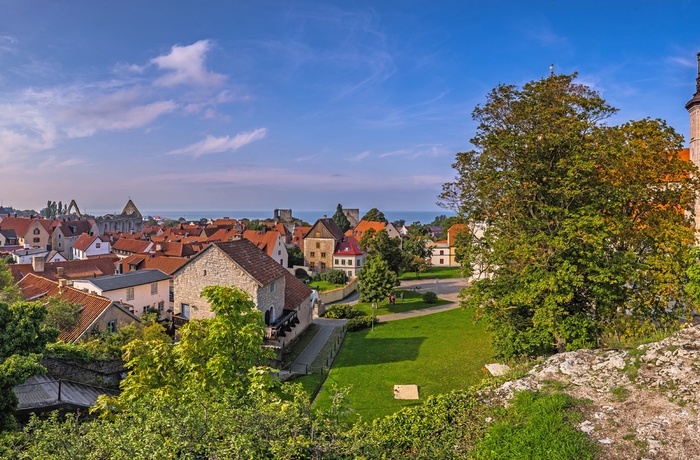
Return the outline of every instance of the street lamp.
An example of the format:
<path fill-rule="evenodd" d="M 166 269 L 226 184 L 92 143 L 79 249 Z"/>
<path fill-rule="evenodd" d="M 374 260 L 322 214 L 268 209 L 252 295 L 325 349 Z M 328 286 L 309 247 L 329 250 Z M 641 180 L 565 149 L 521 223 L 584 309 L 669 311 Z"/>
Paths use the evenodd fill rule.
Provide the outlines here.
<path fill-rule="evenodd" d="M 435 279 L 436 285 L 436 297 L 439 293 L 438 288 L 438 280 L 439 282 L 438 278 Z"/>
<path fill-rule="evenodd" d="M 376 302 L 373 302 L 372 305 L 372 325 L 371 329 L 373 332 L 374 328 L 374 321 L 375 311 L 377 307 L 377 306 Z"/>

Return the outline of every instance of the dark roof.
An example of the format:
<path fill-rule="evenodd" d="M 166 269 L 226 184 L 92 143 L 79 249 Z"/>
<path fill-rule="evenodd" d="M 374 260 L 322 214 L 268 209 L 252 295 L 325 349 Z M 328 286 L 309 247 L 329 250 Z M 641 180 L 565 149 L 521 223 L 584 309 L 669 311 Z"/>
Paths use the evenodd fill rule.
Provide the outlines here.
<path fill-rule="evenodd" d="M 345 236 L 343 232 L 334 220 L 330 218 L 321 218 L 311 227 L 304 237 L 305 239 L 313 230 L 313 228 L 320 224 L 324 226 L 336 241 L 341 241 Z"/>
<path fill-rule="evenodd" d="M 262 286 L 266 285 L 288 273 L 286 269 L 260 249 L 256 245 L 245 239 L 234 241 L 213 243 L 213 245 L 221 250 Z"/>
<path fill-rule="evenodd" d="M 2 234 L 5 238 L 12 239 L 17 239 L 17 237 L 16 233 L 14 229 L 0 229 L 0 234 Z"/>
<path fill-rule="evenodd" d="M 105 276 L 83 280 L 91 283 L 99 288 L 103 291 L 109 291 L 151 283 L 170 279 L 169 275 L 159 270 L 143 270 L 133 271 L 122 274 Z"/>
<path fill-rule="evenodd" d="M 312 292 L 311 289 L 293 275 L 288 270 L 284 270 L 286 279 L 285 286 L 285 309 L 297 309 L 304 300 L 310 296 Z"/>

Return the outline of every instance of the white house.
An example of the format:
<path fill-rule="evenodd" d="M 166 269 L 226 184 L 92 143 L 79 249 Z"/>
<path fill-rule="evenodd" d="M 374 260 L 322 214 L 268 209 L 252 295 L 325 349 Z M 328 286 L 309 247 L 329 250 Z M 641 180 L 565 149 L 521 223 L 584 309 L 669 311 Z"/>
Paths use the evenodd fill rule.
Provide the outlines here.
<path fill-rule="evenodd" d="M 73 287 L 95 295 L 102 296 L 122 304 L 127 304 L 131 313 L 140 315 L 149 309 L 158 310 L 159 318 L 170 317 L 172 312 L 166 311 L 166 305 L 169 301 L 169 287 L 170 275 L 158 270 L 139 270 L 116 275 L 98 277 L 73 281 Z"/>
<path fill-rule="evenodd" d="M 83 233 L 72 245 L 72 258 L 82 260 L 86 259 L 92 256 L 96 256 L 110 254 L 111 248 L 109 240 L 103 238 L 95 234 L 91 234 Z"/>

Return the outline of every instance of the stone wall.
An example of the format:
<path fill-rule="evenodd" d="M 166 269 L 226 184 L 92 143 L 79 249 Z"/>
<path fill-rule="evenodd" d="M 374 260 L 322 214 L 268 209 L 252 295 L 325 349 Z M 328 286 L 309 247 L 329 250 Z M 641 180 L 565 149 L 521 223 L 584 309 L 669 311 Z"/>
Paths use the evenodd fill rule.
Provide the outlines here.
<path fill-rule="evenodd" d="M 47 369 L 47 373 L 52 376 L 61 379 L 69 380 L 89 385 L 110 388 L 118 388 L 120 380 L 122 379 L 126 372 L 124 364 L 121 360 L 103 361 L 98 361 L 87 363 L 79 363 L 65 359 L 46 356 L 42 358 L 41 363 Z"/>
<path fill-rule="evenodd" d="M 336 302 L 343 299 L 356 290 L 357 284 L 357 278 L 353 278 L 347 285 L 342 288 L 337 289 L 323 292 L 320 292 L 319 295 L 321 302 L 326 303 Z"/>
<path fill-rule="evenodd" d="M 225 286 L 235 286 L 250 294 L 257 307 L 264 313 L 270 307 L 274 308 L 273 318 L 281 317 L 284 306 L 285 277 L 281 277 L 275 281 L 274 291 L 270 293 L 270 285 L 259 287 L 258 283 L 233 262 L 224 252 L 213 246 L 203 254 L 182 268 L 174 278 L 174 308 L 176 313 L 181 311 L 181 304 L 190 304 L 190 319 L 197 319 L 210 318 L 214 316 L 207 301 L 199 295 L 206 286 L 216 285 Z"/>

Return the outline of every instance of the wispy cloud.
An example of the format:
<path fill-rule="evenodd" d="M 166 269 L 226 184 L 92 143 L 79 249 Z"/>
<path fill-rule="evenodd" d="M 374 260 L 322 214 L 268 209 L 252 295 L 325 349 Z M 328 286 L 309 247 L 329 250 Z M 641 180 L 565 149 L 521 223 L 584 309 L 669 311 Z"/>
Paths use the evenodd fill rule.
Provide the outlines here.
<path fill-rule="evenodd" d="M 220 153 L 230 151 L 234 151 L 248 144 L 264 138 L 267 132 L 267 128 L 260 128 L 253 131 L 238 134 L 231 139 L 229 135 L 222 137 L 216 137 L 208 135 L 201 141 L 182 148 L 167 152 L 166 155 L 182 155 L 191 156 L 194 158 L 198 158 L 203 155 L 214 153 Z"/>
<path fill-rule="evenodd" d="M 360 153 L 356 155 L 350 157 L 346 159 L 348 161 L 354 163 L 360 162 L 370 156 L 370 151 L 368 150 Z"/>
<path fill-rule="evenodd" d="M 669 56 L 666 60 L 667 62 L 681 67 L 688 68 L 695 68 L 697 65 L 697 61 L 692 60 L 685 57 L 677 56 Z"/>
<path fill-rule="evenodd" d="M 202 40 L 188 46 L 173 46 L 169 54 L 154 58 L 150 61 L 161 69 L 167 71 L 167 74 L 156 80 L 155 84 L 159 86 L 172 87 L 182 85 L 204 86 L 217 87 L 223 84 L 227 78 L 224 75 L 209 71 L 205 65 L 205 58 L 212 46 L 210 40 Z"/>
<path fill-rule="evenodd" d="M 435 157 L 454 154 L 445 145 L 439 144 L 421 144 L 416 146 L 383 153 L 379 155 L 380 158 L 395 157 L 417 158 L 422 157 Z"/>

